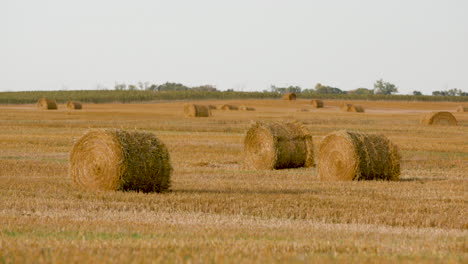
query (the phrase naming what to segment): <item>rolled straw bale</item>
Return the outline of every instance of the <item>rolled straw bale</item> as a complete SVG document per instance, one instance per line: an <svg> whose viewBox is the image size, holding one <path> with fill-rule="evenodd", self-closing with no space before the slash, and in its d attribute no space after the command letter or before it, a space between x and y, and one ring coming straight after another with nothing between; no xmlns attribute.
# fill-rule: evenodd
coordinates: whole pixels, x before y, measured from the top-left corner
<svg viewBox="0 0 468 264"><path fill-rule="evenodd" d="M364 112L364 108L360 105L352 105L349 110L349 112Z"/></svg>
<svg viewBox="0 0 468 264"><path fill-rule="evenodd" d="M296 100L296 94L294 93L286 93L282 95L282 99L285 100Z"/></svg>
<svg viewBox="0 0 468 264"><path fill-rule="evenodd" d="M319 178L323 181L340 181L363 180L398 180L400 173L400 155L398 147L395 145L383 135L375 134L367 134L342 130L327 135L323 140L319 148L318 159L318 172Z"/></svg>
<svg viewBox="0 0 468 264"><path fill-rule="evenodd" d="M341 110L347 112L349 112L352 106L352 104L342 104L340 107Z"/></svg>
<svg viewBox="0 0 468 264"><path fill-rule="evenodd" d="M323 108L324 106L324 104L322 100L314 99L315 100L311 100L311 105L316 108Z"/></svg>
<svg viewBox="0 0 468 264"><path fill-rule="evenodd" d="M239 110L238 106L226 104L223 105L219 108L222 110Z"/></svg>
<svg viewBox="0 0 468 264"><path fill-rule="evenodd" d="M211 111L208 107L204 105L190 104L185 104L184 107L184 112L185 116L190 117L207 117L211 116Z"/></svg>
<svg viewBox="0 0 468 264"><path fill-rule="evenodd" d="M251 107L249 107L242 105L243 106L239 106L239 110L244 111L255 111L255 108Z"/></svg>
<svg viewBox="0 0 468 264"><path fill-rule="evenodd" d="M42 98L38 101L37 106L39 109L50 110L55 110L57 109L57 105L56 101L52 99Z"/></svg>
<svg viewBox="0 0 468 264"><path fill-rule="evenodd" d="M457 112L468 112L468 107L465 107L460 105L459 107L458 105Z"/></svg>
<svg viewBox="0 0 468 264"><path fill-rule="evenodd" d="M428 125L450 125L455 126L457 125L457 121L455 117L449 112L432 112L423 116L421 120L421 124Z"/></svg>
<svg viewBox="0 0 468 264"><path fill-rule="evenodd" d="M172 169L169 154L165 145L151 133L108 129L109 130L93 130L86 133L75 143L70 153L70 161L69 174L75 184L85 189L98 190L120 190L124 191L131 190L146 192L161 192L167 190L170 186L170 177Z"/></svg>
<svg viewBox="0 0 468 264"><path fill-rule="evenodd" d="M82 104L80 102L72 101L68 101L67 104L66 103L68 109L73 109L77 110L82 109Z"/></svg>
<svg viewBox="0 0 468 264"><path fill-rule="evenodd" d="M258 122L253 124L247 132L244 141L244 154L246 167L253 169L266 169L266 170L287 168L308 167L313 166L314 161L313 156L313 150L312 137L307 129L301 123L295 122Z"/></svg>

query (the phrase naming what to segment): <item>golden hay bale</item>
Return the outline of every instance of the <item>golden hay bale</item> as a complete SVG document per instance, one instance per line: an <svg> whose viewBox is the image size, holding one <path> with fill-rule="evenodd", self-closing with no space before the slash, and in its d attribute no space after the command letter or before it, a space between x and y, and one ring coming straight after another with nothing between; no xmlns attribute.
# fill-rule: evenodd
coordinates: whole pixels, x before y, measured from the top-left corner
<svg viewBox="0 0 468 264"><path fill-rule="evenodd" d="M207 106L210 110L214 110L218 108L214 105L209 105Z"/></svg>
<svg viewBox="0 0 468 264"><path fill-rule="evenodd" d="M50 110L55 110L57 109L57 105L56 101L52 99L42 98L38 101L37 106L39 109Z"/></svg>
<svg viewBox="0 0 468 264"><path fill-rule="evenodd" d="M294 93L286 93L282 95L282 99L285 100L296 100L296 94Z"/></svg>
<svg viewBox="0 0 468 264"><path fill-rule="evenodd" d="M244 111L255 111L255 108L251 107L249 107L242 105L243 106L239 106L239 110Z"/></svg>
<svg viewBox="0 0 468 264"><path fill-rule="evenodd" d="M312 137L307 129L301 123L295 122L257 122L250 127L246 134L244 141L244 154L246 167L253 169L279 169L288 168L307 167L314 166Z"/></svg>
<svg viewBox="0 0 468 264"><path fill-rule="evenodd" d="M315 100L311 100L311 105L316 108L323 108L324 106L324 104L322 100L314 99Z"/></svg>
<svg viewBox="0 0 468 264"><path fill-rule="evenodd" d="M88 189L97 190L120 190L125 191L130 190L146 192L160 192L168 190L170 186L170 177L172 169L169 154L165 145L151 133L141 132L130 132L122 130L106 129L108 130L93 130L86 133L75 143L70 153L70 160L69 175L78 186Z"/></svg>
<svg viewBox="0 0 468 264"><path fill-rule="evenodd" d="M73 109L77 110L82 109L82 104L80 102L72 101L68 101L66 105L68 109Z"/></svg>
<svg viewBox="0 0 468 264"><path fill-rule="evenodd" d="M239 110L238 106L226 104L225 104L219 107L221 108L218 109L225 110Z"/></svg>
<svg viewBox="0 0 468 264"><path fill-rule="evenodd" d="M398 147L395 145L383 135L375 134L367 134L342 130L328 135L324 138L319 148L318 159L318 172L319 178L323 181L340 181L363 180L398 180L400 173L400 155Z"/></svg>
<svg viewBox="0 0 468 264"><path fill-rule="evenodd" d="M468 107L465 107L460 105L460 106L457 107L457 112L468 112Z"/></svg>
<svg viewBox="0 0 468 264"><path fill-rule="evenodd" d="M211 116L211 111L207 106L194 104L185 104L184 107L184 112L185 116L190 117L207 117Z"/></svg>
<svg viewBox="0 0 468 264"><path fill-rule="evenodd" d="M364 108L362 106L358 105L352 105L349 111L352 112L364 112Z"/></svg>
<svg viewBox="0 0 468 264"><path fill-rule="evenodd" d="M421 120L421 124L428 125L451 125L455 126L457 125L457 121L456 119L451 113L447 112L432 112L423 116Z"/></svg>
<svg viewBox="0 0 468 264"><path fill-rule="evenodd" d="M349 112L352 106L352 104L342 104L340 107L341 110L347 112Z"/></svg>

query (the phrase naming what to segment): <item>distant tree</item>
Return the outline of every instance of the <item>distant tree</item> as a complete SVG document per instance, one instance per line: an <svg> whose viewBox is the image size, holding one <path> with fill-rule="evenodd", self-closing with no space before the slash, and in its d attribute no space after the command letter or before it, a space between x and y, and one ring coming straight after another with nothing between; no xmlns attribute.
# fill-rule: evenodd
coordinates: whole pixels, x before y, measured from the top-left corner
<svg viewBox="0 0 468 264"><path fill-rule="evenodd" d="M137 89L136 85L128 85L128 90L137 90Z"/></svg>
<svg viewBox="0 0 468 264"><path fill-rule="evenodd" d="M468 96L468 93L456 88L455 88L453 89L452 89L444 91L433 91L432 94L434 96Z"/></svg>
<svg viewBox="0 0 468 264"><path fill-rule="evenodd" d="M381 78L380 80L377 80L374 84L374 93L376 94L380 94L389 95L393 93L397 93L398 91L397 87L395 85L388 82L384 82Z"/></svg>
<svg viewBox="0 0 468 264"><path fill-rule="evenodd" d="M279 87L278 87L274 85L271 85L270 88L271 92L282 93L300 93L302 92L302 88L298 86Z"/></svg>
<svg viewBox="0 0 468 264"><path fill-rule="evenodd" d="M358 88L354 90L348 92L349 94L366 95L374 94L374 91L372 89L362 88Z"/></svg>
<svg viewBox="0 0 468 264"><path fill-rule="evenodd" d="M159 86L155 84L151 84L150 86L145 89L153 91L160 91L158 90Z"/></svg>
<svg viewBox="0 0 468 264"><path fill-rule="evenodd" d="M127 86L127 85L123 83L121 84L116 83L114 87L115 90L126 90Z"/></svg>
<svg viewBox="0 0 468 264"><path fill-rule="evenodd" d="M174 83L166 82L158 87L158 90L161 91L185 91L190 89L190 88L182 84L178 83Z"/></svg>
<svg viewBox="0 0 468 264"><path fill-rule="evenodd" d="M213 85L202 85L200 86L192 87L191 89L195 91L217 91L216 87Z"/></svg>
<svg viewBox="0 0 468 264"><path fill-rule="evenodd" d="M417 90L413 91L413 95L416 96L420 96L423 94L419 91L415 91Z"/></svg>
<svg viewBox="0 0 468 264"><path fill-rule="evenodd" d="M345 92L338 88L333 87L320 84L321 83L317 83L317 84L315 87L315 89L316 93L321 94L344 94Z"/></svg>

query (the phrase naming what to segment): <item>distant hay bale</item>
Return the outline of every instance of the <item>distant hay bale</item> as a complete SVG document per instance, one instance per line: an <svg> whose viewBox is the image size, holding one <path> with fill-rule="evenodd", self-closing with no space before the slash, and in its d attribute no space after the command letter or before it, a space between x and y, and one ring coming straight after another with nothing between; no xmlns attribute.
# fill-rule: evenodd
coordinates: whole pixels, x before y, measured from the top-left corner
<svg viewBox="0 0 468 264"><path fill-rule="evenodd" d="M348 104L344 104L339 108L343 111L348 112L364 112L364 108L363 107L359 105Z"/></svg>
<svg viewBox="0 0 468 264"><path fill-rule="evenodd" d="M315 108L323 108L324 106L324 104L322 100L314 99L315 100L311 100L311 105Z"/></svg>
<svg viewBox="0 0 468 264"><path fill-rule="evenodd" d="M312 137L308 130L300 123L296 122L257 122L250 127L246 134L244 141L244 155L246 167L253 169L267 170L288 168L307 167L313 166L314 162L313 151Z"/></svg>
<svg viewBox="0 0 468 264"><path fill-rule="evenodd" d="M42 98L38 101L37 106L39 109L50 110L55 110L57 109L57 105L56 101L52 99Z"/></svg>
<svg viewBox="0 0 468 264"><path fill-rule="evenodd" d="M456 119L451 113L447 112L432 112L423 116L421 120L421 124L428 125L440 125L455 126L457 125L457 121Z"/></svg>
<svg viewBox="0 0 468 264"><path fill-rule="evenodd" d="M251 107L249 107L242 105L243 106L239 106L239 110L244 111L255 111L255 108Z"/></svg>
<svg viewBox="0 0 468 264"><path fill-rule="evenodd" d="M294 93L286 93L282 95L282 99L285 100L296 100L296 94Z"/></svg>
<svg viewBox="0 0 468 264"><path fill-rule="evenodd" d="M460 106L457 107L457 112L468 112L468 107L465 107L460 105Z"/></svg>
<svg viewBox="0 0 468 264"><path fill-rule="evenodd" d="M360 105L352 105L350 109L350 112L364 112L364 108Z"/></svg>
<svg viewBox="0 0 468 264"><path fill-rule="evenodd" d="M68 109L71 109L78 110L82 109L82 104L80 102L72 101L68 101L66 105Z"/></svg>
<svg viewBox="0 0 468 264"><path fill-rule="evenodd" d="M210 110L214 110L218 108L214 105L209 105L207 106Z"/></svg>
<svg viewBox="0 0 468 264"><path fill-rule="evenodd" d="M186 117L207 117L211 116L211 111L208 107L208 106L203 105L191 104L185 104L184 107L184 113Z"/></svg>
<svg viewBox="0 0 468 264"><path fill-rule="evenodd" d="M238 106L226 104L223 105L219 108L222 110L239 110Z"/></svg>
<svg viewBox="0 0 468 264"><path fill-rule="evenodd" d="M349 112L352 106L352 104L342 104L340 107L341 110L345 112Z"/></svg>
<svg viewBox="0 0 468 264"><path fill-rule="evenodd" d="M70 161L69 174L75 184L85 189L98 190L120 190L124 191L131 190L145 192L162 192L167 190L170 186L170 177L172 169L169 154L165 145L151 133L141 132L131 132L120 130L109 129L107 130L93 130L86 133L75 143L70 153Z"/></svg>
<svg viewBox="0 0 468 264"><path fill-rule="evenodd" d="M363 180L398 180L400 173L400 155L398 147L395 145L383 135L375 134L367 134L342 130L328 135L324 138L320 146L317 161L319 180L326 181L340 181Z"/></svg>

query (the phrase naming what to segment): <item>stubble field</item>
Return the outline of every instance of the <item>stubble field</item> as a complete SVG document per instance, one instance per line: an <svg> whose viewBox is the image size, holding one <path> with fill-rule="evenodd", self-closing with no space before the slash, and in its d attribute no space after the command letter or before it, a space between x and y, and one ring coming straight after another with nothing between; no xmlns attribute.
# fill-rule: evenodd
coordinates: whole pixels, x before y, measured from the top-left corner
<svg viewBox="0 0 468 264"><path fill-rule="evenodd" d="M198 262L333 262L340 261L365 263L406 262L468 262L467 184L468 176L468 113L454 113L460 125L454 127L419 125L421 114L434 110L454 111L460 103L444 102L354 102L364 106L366 113L346 113L338 110L342 101L325 100L325 109L311 109L306 99L291 102L276 100L229 101L199 101L199 103L219 105L225 103L255 107L256 111L228 111L214 110L211 118L187 118L183 116L183 101L134 104L84 104L84 110L67 111L64 105L59 105L59 110L37 110L34 105L0 105L0 263L21 262L83 263ZM270 171L255 171L244 169L242 159L243 137L253 120L300 120L311 131L316 147L327 133L342 129L382 133L399 146L402 154L400 182L369 181L365 182L319 182L315 168L306 168ZM74 142L86 131L95 128L116 128L151 131L168 146L173 168L171 193L147 194L132 192L92 192L76 188L68 176L68 156ZM304 108L309 112L297 111Z"/></svg>

